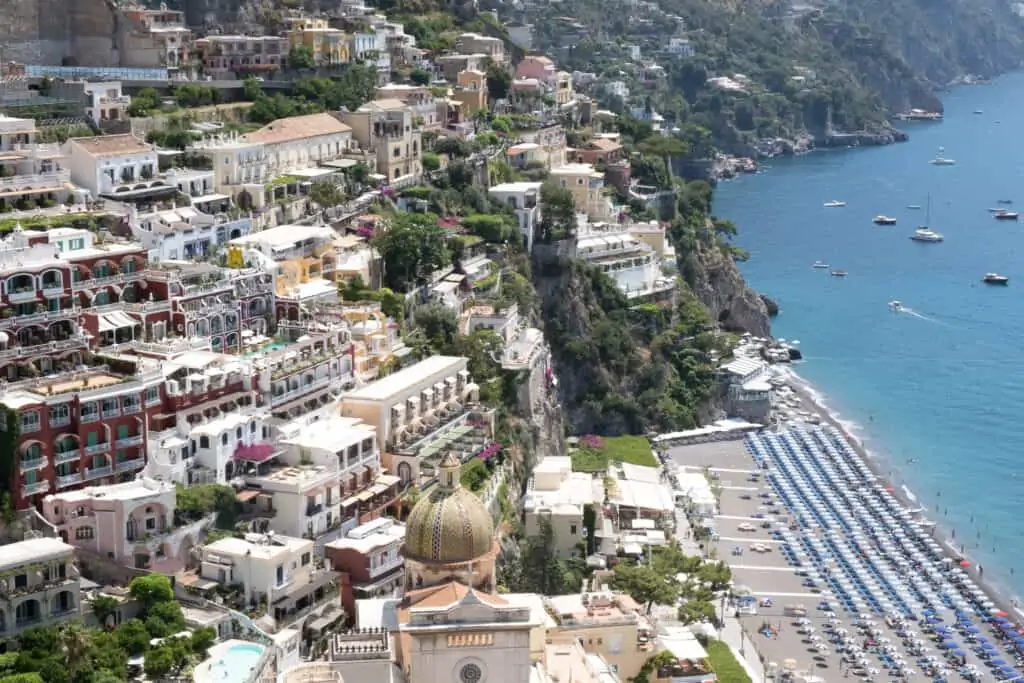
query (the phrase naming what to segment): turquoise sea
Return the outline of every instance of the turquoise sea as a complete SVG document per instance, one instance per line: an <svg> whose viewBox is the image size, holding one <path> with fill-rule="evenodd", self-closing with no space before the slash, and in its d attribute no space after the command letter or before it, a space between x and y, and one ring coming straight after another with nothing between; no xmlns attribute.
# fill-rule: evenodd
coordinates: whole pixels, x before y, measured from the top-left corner
<svg viewBox="0 0 1024 683"><path fill-rule="evenodd" d="M985 570L985 575L1016 595L1024 594L1024 545L1018 541L1024 519L1024 223L994 220L988 210L1001 199L1014 199L1013 209L1024 212L1024 74L1013 74L988 85L956 88L945 97L946 117L942 123L906 124L910 142L887 147L825 152L765 163L765 172L720 184L714 213L737 222L740 245L752 254L743 271L751 285L778 301L782 311L773 326L774 336L799 340L806 360L795 368L855 430L870 451L883 459L897 481L904 483ZM931 195L930 227L946 236L942 244L920 244L908 238L922 222ZM1009 287L985 286L980 279L992 270L1010 277ZM845 279L811 267L818 259L850 273ZM877 227L871 220L880 213L899 219L895 226ZM954 166L929 165L940 146ZM899 299L911 311L893 314L886 303ZM823 208L830 199L848 202L845 208Z"/></svg>

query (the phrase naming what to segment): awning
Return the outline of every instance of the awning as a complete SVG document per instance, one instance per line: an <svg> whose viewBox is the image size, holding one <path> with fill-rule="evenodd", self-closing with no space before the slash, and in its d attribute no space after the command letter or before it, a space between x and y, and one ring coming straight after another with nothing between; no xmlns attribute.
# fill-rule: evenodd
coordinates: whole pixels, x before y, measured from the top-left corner
<svg viewBox="0 0 1024 683"><path fill-rule="evenodd" d="M358 496L352 496L343 500L340 505L344 508L349 507L358 503L359 501Z"/></svg>
<svg viewBox="0 0 1024 683"><path fill-rule="evenodd" d="M381 475L376 478L376 483L388 486L394 485L400 481L400 477L392 475Z"/></svg>
<svg viewBox="0 0 1024 683"><path fill-rule="evenodd" d="M248 502L258 497L262 492L258 490L244 490L236 493L236 500L243 503Z"/></svg>
<svg viewBox="0 0 1024 683"><path fill-rule="evenodd" d="M365 502L371 500L374 494L371 490L365 490L356 495L355 498L360 502Z"/></svg>
<svg viewBox="0 0 1024 683"><path fill-rule="evenodd" d="M101 332L114 330L126 327L133 327L140 324L139 322L126 314L121 312L113 312L99 316L99 331Z"/></svg>
<svg viewBox="0 0 1024 683"><path fill-rule="evenodd" d="M373 495L378 495L388 490L389 486L384 484L376 483L367 490Z"/></svg>

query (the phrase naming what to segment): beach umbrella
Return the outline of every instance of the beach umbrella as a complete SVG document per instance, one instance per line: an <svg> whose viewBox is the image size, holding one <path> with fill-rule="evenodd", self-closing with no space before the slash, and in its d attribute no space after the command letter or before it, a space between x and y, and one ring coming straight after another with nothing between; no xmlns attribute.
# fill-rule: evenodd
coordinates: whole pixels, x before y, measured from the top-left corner
<svg viewBox="0 0 1024 683"><path fill-rule="evenodd" d="M1004 611L1000 610L996 610L993 614L997 619L1004 619L1009 615Z"/></svg>
<svg viewBox="0 0 1024 683"><path fill-rule="evenodd" d="M993 659L991 663L996 666L1005 666L1008 664L1005 660L998 658L994 659Z"/></svg>
<svg viewBox="0 0 1024 683"><path fill-rule="evenodd" d="M980 628L976 626L972 625L967 628L967 632L969 633L976 634L981 632Z"/></svg>
<svg viewBox="0 0 1024 683"><path fill-rule="evenodd" d="M986 642L982 644L982 648L987 651L995 651L996 647L992 644L988 642Z"/></svg>

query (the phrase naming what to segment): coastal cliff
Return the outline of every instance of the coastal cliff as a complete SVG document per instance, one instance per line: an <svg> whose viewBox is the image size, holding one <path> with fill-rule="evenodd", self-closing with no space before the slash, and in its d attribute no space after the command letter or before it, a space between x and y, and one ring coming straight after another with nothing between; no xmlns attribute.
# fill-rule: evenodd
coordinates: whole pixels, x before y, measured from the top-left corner
<svg viewBox="0 0 1024 683"><path fill-rule="evenodd" d="M770 324L768 308L760 295L746 284L734 260L718 248L699 245L693 253L682 258L680 268L690 289L707 309L710 316L724 331L741 333L748 332L756 336L765 337L770 335Z"/></svg>

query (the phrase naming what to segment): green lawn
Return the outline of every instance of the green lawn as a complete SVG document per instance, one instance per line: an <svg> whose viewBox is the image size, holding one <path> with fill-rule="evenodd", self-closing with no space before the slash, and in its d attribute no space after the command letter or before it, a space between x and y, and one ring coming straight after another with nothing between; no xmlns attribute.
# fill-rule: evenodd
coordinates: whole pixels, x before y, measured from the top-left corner
<svg viewBox="0 0 1024 683"><path fill-rule="evenodd" d="M718 640L710 640L706 648L709 656L709 663L716 674L718 682L725 683L751 683L751 680L726 643Z"/></svg>
<svg viewBox="0 0 1024 683"><path fill-rule="evenodd" d="M660 464L651 451L651 447L647 439L641 436L621 436L617 437L601 437L602 444L601 448L582 446L571 453L573 470L584 472L604 472L609 462L625 462L641 466L656 467Z"/></svg>
<svg viewBox="0 0 1024 683"><path fill-rule="evenodd" d="M84 213L71 213L71 214L28 216L16 218L0 218L0 233L11 232L18 224L24 229L46 230L57 227L71 227L73 222L77 220L89 220L94 221L100 217L94 214Z"/></svg>

